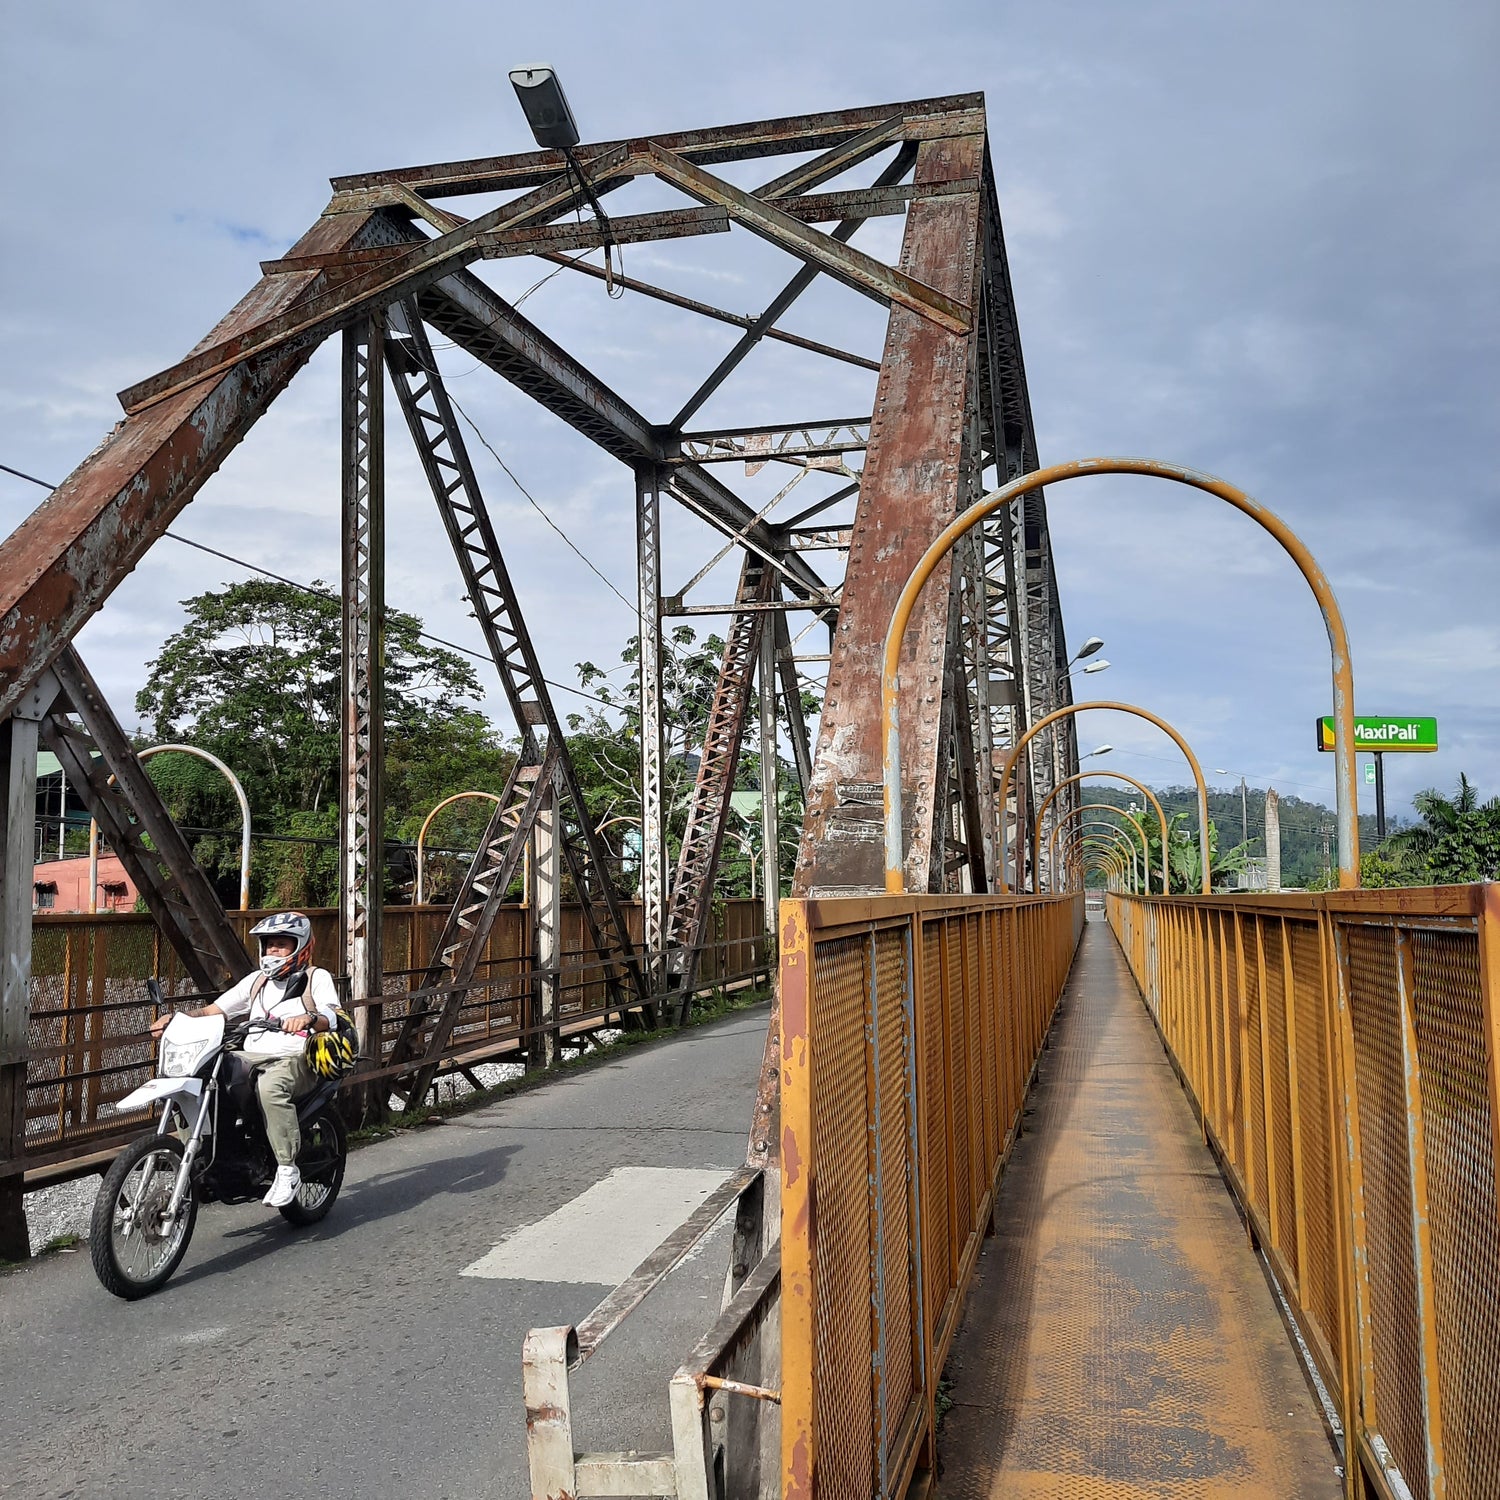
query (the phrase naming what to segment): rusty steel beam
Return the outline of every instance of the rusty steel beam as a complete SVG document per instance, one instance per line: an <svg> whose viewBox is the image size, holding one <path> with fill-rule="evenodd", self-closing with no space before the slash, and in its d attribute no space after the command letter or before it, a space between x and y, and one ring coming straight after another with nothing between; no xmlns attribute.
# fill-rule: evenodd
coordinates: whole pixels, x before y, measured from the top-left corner
<svg viewBox="0 0 1500 1500"><path fill-rule="evenodd" d="M893 599L932 539L956 514L959 504L973 333L959 335L903 306L893 307L821 720L806 822L793 885L793 895L882 890L879 668L868 647L888 630ZM910 888L924 889L946 792L941 738L948 653L950 562L944 561L919 602L903 657L903 726L915 749L905 767L909 868L920 873ZM915 202L907 219L901 265L959 302L977 303L981 257L981 195L972 191ZM916 169L918 182L965 182L978 177L983 160L983 139L965 136L922 145Z"/></svg>
<svg viewBox="0 0 1500 1500"><path fill-rule="evenodd" d="M662 435L644 417L477 278L459 273L418 294L417 301L423 320L631 468L664 462ZM673 465L672 488L677 497L729 534L773 558L779 552L774 531L735 494L698 465ZM823 598L827 588L816 572L795 557L781 564L792 590L801 597Z"/></svg>
<svg viewBox="0 0 1500 1500"><path fill-rule="evenodd" d="M824 151L843 146L855 137L898 118L903 122L901 139L913 139L934 121L943 129L951 115L984 111L982 93L968 93L900 103L777 118L768 120L657 135L655 141L701 166L807 151ZM331 183L336 192L347 195L400 183L434 198L534 187L565 171L566 161L560 151L546 150L335 177ZM578 147L578 156L585 169L592 173L601 157L633 143L621 140Z"/></svg>
<svg viewBox="0 0 1500 1500"><path fill-rule="evenodd" d="M498 259L599 247L607 243L637 243L729 232L729 216L722 210L696 208L611 218L608 231L594 220L580 224L565 222L479 234L478 239L479 259ZM357 271L373 266L399 264L411 247L398 245L318 256L292 256L260 262L263 275L270 275L309 270ZM460 221L453 232L468 221Z"/></svg>
<svg viewBox="0 0 1500 1500"><path fill-rule="evenodd" d="M796 273L758 317L747 325L747 331L696 390L672 420L671 430L680 430L743 361L762 337L782 337L773 326L818 277L818 267L805 265ZM877 178L876 189L894 185L907 173L915 159L916 146L905 143ZM851 238L865 220L852 217L837 225L831 233L832 240L842 242ZM771 187L783 188L801 181L801 175L794 173L776 181ZM816 169L813 164L804 164L803 173L816 176Z"/></svg>
<svg viewBox="0 0 1500 1500"><path fill-rule="evenodd" d="M0 546L0 716L6 714L225 459L314 350L316 339L289 342L121 423ZM274 315L299 307L326 284L311 272L300 277L265 278L215 327L207 342L220 343ZM373 242L382 232L365 214L321 218L296 245L299 253L324 253Z"/></svg>
<svg viewBox="0 0 1500 1500"><path fill-rule="evenodd" d="M384 975L382 930L385 865L384 826L385 526L384 461L385 321L374 315L343 333L341 375L341 571L340 870L339 891L341 956L356 1014L361 1056L371 1066L379 1066Z"/></svg>
<svg viewBox="0 0 1500 1500"><path fill-rule="evenodd" d="M601 267L547 252L541 258L601 281L612 279L614 285L717 321L748 329L755 325L756 319L719 308L637 279L621 275L608 276ZM766 328L762 336L823 356L873 371L880 370L878 361L779 329Z"/></svg>
<svg viewBox="0 0 1500 1500"><path fill-rule="evenodd" d="M665 942L683 991L682 1014L685 1018L712 899L712 891L733 791L765 615L752 606L767 602L776 589L776 575L758 556L745 555L740 582L703 743L680 854L668 901Z"/></svg>
<svg viewBox="0 0 1500 1500"><path fill-rule="evenodd" d="M916 312L952 333L968 333L972 320L972 306L898 267L892 268L835 237L810 228L787 213L688 162L655 142L644 142L645 158L657 176L674 184L700 201L725 207L736 222L857 291L884 304L897 304Z"/></svg>
<svg viewBox="0 0 1500 1500"><path fill-rule="evenodd" d="M556 746L548 746L540 762L516 762L434 950L434 957L419 988L418 1003L411 1003L390 1055L391 1064L414 1061L420 1053L406 1097L408 1107L419 1104L440 1066L441 1056L471 987L499 906L520 869L528 834L552 794L557 760ZM428 1001L440 995L442 1004L434 1012Z"/></svg>
<svg viewBox="0 0 1500 1500"><path fill-rule="evenodd" d="M248 356L300 335L321 338L481 258L481 239L491 231L522 227L554 218L576 206L576 189L571 179L564 176L433 238L417 237L396 265L381 264L352 273L283 312L272 314L220 340L209 342L176 364L120 392L120 399L127 412L138 411L212 374L227 370ZM608 171L628 176L652 169L651 161L623 151L608 159Z"/></svg>
<svg viewBox="0 0 1500 1500"><path fill-rule="evenodd" d="M559 784L570 819L559 819L553 836L573 881L595 951L616 961L607 976L612 989L626 982L638 1001L647 996L619 897L608 874L601 845L588 814L581 785L529 631L454 410L414 302L392 311L391 376L422 466L457 559L466 594L490 652L523 744L522 761L541 761L546 744L557 748Z"/></svg>
<svg viewBox="0 0 1500 1500"><path fill-rule="evenodd" d="M254 968L212 885L168 811L128 737L75 650L70 645L59 655L52 669L61 694L41 723L41 739L61 763L70 788L83 800L199 991L216 995Z"/></svg>

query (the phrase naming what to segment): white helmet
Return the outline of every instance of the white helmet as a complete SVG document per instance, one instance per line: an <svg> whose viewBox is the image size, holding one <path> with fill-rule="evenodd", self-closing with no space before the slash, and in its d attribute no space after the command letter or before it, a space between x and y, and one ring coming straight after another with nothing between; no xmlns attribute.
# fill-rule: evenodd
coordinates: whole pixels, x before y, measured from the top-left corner
<svg viewBox="0 0 1500 1500"><path fill-rule="evenodd" d="M311 921L302 913L288 911L275 914L262 920L251 929L251 934L259 940L259 969L270 979L286 979L307 967L311 960L313 945ZM267 954L265 950L266 938L292 938L295 945L292 954Z"/></svg>

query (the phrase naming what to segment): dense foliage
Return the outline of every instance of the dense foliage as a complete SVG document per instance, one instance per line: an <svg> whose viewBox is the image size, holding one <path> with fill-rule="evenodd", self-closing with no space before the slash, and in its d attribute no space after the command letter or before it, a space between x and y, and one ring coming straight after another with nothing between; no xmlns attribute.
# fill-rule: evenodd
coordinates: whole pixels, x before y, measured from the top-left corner
<svg viewBox="0 0 1500 1500"><path fill-rule="evenodd" d="M256 837L251 900L267 904L329 904L337 899L336 839L338 827L341 623L338 599L275 581L239 583L184 601L188 622L165 642L135 703L151 727L153 741L181 740L213 752L234 770L245 786ZM385 623L386 837L411 840L428 808L452 791L502 786L514 756L479 709L480 686L472 664L462 656L424 641L416 617L388 610ZM184 757L160 756L149 763L175 817L190 829L237 829L239 814L231 792L212 768ZM238 842L231 833L199 837L196 852L227 892L237 885ZM483 810L467 816L482 826ZM469 832L459 821L449 835Z"/></svg>
<svg viewBox="0 0 1500 1500"><path fill-rule="evenodd" d="M145 742L183 741L212 752L232 768L246 787L253 827L252 902L258 905L324 905L336 902L341 686L341 617L337 598L275 581L240 583L184 601L188 622L165 642L136 701ZM419 619L390 610L385 620L386 832L388 847L388 900L412 899L414 878L412 847L425 815L446 797L461 791L501 791L514 761L518 741L507 741L480 710L481 686L472 661L423 639ZM578 663L579 682L598 703L569 718L568 742L590 818L602 837L626 895L639 886L641 791L638 640L631 639L614 669ZM662 666L669 862L677 855L725 643L682 625L672 632ZM238 894L238 804L218 771L189 757L165 755L149 761L150 772L227 902ZM451 898L491 812L490 803L469 798L439 813L428 832L425 877L428 900ZM749 893L755 884L761 837L758 806L732 813L718 884L723 894ZM783 868L789 868L803 814L790 766L782 766L781 822ZM734 784L742 792L758 791L760 767L751 726ZM753 695L747 724L754 726L759 706ZM815 714L818 699L806 694L803 709Z"/></svg>

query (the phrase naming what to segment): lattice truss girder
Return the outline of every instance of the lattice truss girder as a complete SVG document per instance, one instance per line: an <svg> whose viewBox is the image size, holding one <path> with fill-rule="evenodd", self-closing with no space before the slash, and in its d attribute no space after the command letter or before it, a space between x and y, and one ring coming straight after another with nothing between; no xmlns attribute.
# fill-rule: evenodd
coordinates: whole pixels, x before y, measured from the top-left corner
<svg viewBox="0 0 1500 1500"><path fill-rule="evenodd" d="M579 194L558 153L540 152L338 179L328 212L186 360L122 394L127 420L0 549L0 714L44 670L330 332L360 328L378 344L390 315L391 374L524 740L522 766L536 767L562 740L422 330L426 323L561 417L721 535L756 586L736 597L721 675L718 745L741 737L758 632L770 629L795 764L811 805L797 876L800 886L871 886L870 787L880 772L867 740L877 720L874 664L895 582L936 528L984 489L987 466L1006 478L1037 464L980 96L968 95L581 147L578 155L601 197L647 174L676 187L697 207L574 224ZM990 764L1055 696L1062 638L1040 500L1025 515L997 521L932 583L914 626L908 843L918 886L943 883L956 839L969 884L992 882L998 821ZM667 425L654 425L467 269L480 259L533 253L567 265L566 253L602 243L719 233L734 223L788 252L803 264L759 316L742 317L635 280L635 292L741 326L741 338ZM859 366L871 361L776 328L784 312L823 275L891 308L874 415L700 431L692 419L762 339L774 338ZM617 907L562 754L550 774L561 798L564 858L618 982L639 984ZM345 901L378 864L378 749L372 780L370 683L351 673ZM469 908L507 862L535 797L517 784L495 822L441 945L450 976L478 949ZM751 506L722 479L725 462L842 473L850 483L784 522ZM721 757L699 776L688 813L694 835L679 877L711 881L734 767ZM787 625L792 608L836 628L816 758L800 730L800 669L814 662ZM703 908L662 883L647 902L647 949L697 945ZM345 559L354 594L351 650L378 656L377 562L356 546ZM853 246L855 231L872 215L907 213L900 263L889 267ZM723 162L817 152L748 193L712 170ZM658 637L665 612L707 612L661 592L657 575L641 595L642 636ZM807 559L815 549L851 549L845 585L832 589ZM359 468L380 460L374 443L346 458L346 513L360 514ZM883 153L887 160L869 188L818 190ZM469 220L438 204L469 193L511 195ZM659 761L646 783L646 824L664 830ZM1058 774L1054 769L1023 776L1021 797L1033 801ZM830 507L857 493L856 522L833 520ZM364 427L377 427L367 378ZM364 489L378 528L378 484Z"/></svg>

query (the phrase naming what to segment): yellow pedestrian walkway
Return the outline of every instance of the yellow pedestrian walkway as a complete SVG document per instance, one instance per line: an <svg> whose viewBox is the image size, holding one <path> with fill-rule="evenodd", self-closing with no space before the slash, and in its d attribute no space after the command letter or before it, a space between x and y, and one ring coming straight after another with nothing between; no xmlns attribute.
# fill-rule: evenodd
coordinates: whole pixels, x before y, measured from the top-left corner
<svg viewBox="0 0 1500 1500"><path fill-rule="evenodd" d="M1334 1449L1266 1280L1114 939L1102 922L1088 923L1024 1125L999 1193L995 1233L982 1252L947 1370L953 1404L941 1432L938 1495L947 1500L1191 1497L1206 1500L1335 1500L1343 1492Z"/></svg>

